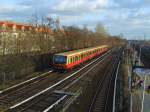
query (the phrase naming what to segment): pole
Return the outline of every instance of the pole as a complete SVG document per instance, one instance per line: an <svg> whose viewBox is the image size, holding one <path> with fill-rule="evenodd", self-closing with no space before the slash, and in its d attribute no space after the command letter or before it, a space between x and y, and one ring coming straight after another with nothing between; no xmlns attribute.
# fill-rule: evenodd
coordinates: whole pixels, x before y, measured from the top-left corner
<svg viewBox="0 0 150 112"><path fill-rule="evenodd" d="M141 61L140 63L141 53L141 48L140 46L140 50L139 59L139 65L140 67Z"/></svg>
<svg viewBox="0 0 150 112"><path fill-rule="evenodd" d="M133 64L134 67L135 63L135 48L133 49L134 53Z"/></svg>
<svg viewBox="0 0 150 112"><path fill-rule="evenodd" d="M145 91L146 79L146 73L144 76L144 87L143 91L142 100L141 112L143 112L144 101L145 95Z"/></svg>

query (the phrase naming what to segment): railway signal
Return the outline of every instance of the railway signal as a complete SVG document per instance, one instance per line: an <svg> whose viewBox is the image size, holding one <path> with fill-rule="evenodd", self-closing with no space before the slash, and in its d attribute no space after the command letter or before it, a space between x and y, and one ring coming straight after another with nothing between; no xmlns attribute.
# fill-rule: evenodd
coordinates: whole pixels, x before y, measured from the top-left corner
<svg viewBox="0 0 150 112"><path fill-rule="evenodd" d="M142 103L141 108L141 112L143 112L144 106L145 94L145 90L148 94L150 91L150 87L149 85L147 89L146 86L146 84L147 76L150 75L150 69L148 68L143 67L139 66L138 67L134 67L133 72L134 72L141 77L144 77L143 84L144 82L143 87L142 100L142 101L141 105Z"/></svg>

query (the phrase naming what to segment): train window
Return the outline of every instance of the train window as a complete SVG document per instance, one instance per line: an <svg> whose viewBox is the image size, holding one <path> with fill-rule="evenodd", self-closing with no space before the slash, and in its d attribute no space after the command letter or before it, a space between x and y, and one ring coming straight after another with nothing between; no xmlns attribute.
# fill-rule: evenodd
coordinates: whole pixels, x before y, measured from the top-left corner
<svg viewBox="0 0 150 112"><path fill-rule="evenodd" d="M81 60L79 58L79 54L77 57L77 60Z"/></svg>
<svg viewBox="0 0 150 112"><path fill-rule="evenodd" d="M77 56L75 56L75 61L77 61Z"/></svg>
<svg viewBox="0 0 150 112"><path fill-rule="evenodd" d="M73 59L74 63L75 61L75 56Z"/></svg>
<svg viewBox="0 0 150 112"><path fill-rule="evenodd" d="M67 64L71 63L70 62L70 58L68 56L67 58Z"/></svg>
<svg viewBox="0 0 150 112"><path fill-rule="evenodd" d="M70 61L71 64L73 61L71 56Z"/></svg>
<svg viewBox="0 0 150 112"><path fill-rule="evenodd" d="M79 60L79 56L77 56L77 60Z"/></svg>
<svg viewBox="0 0 150 112"><path fill-rule="evenodd" d="M79 57L77 56L76 56L76 60L77 62Z"/></svg>
<svg viewBox="0 0 150 112"><path fill-rule="evenodd" d="M83 54L81 54L81 60L83 58Z"/></svg>
<svg viewBox="0 0 150 112"><path fill-rule="evenodd" d="M79 60L81 60L81 53L79 56Z"/></svg>
<svg viewBox="0 0 150 112"><path fill-rule="evenodd" d="M54 63L57 64L63 64L67 63L67 57L66 56L58 55L54 55Z"/></svg>

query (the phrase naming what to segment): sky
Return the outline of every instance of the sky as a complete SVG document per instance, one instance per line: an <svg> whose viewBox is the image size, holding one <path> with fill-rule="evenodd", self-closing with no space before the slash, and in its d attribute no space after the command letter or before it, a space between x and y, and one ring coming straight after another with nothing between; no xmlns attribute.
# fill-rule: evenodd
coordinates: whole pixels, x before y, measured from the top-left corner
<svg viewBox="0 0 150 112"><path fill-rule="evenodd" d="M89 29L94 30L95 27L97 23L99 23L103 24L108 33L112 35L116 35L123 34L124 37L128 39L143 39L145 36L145 39L150 39L150 0L0 0L0 20L8 20L21 22L25 22L29 21L32 15L37 14L40 19L42 16L47 17L59 18L61 23L61 25L73 25L77 26L82 27L85 25L87 25Z"/></svg>

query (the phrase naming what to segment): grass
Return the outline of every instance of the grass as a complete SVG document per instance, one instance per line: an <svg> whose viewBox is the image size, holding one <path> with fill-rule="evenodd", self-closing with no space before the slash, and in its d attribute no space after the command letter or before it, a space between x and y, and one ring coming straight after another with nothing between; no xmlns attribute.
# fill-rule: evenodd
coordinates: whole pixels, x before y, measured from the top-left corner
<svg viewBox="0 0 150 112"><path fill-rule="evenodd" d="M31 77L35 77L40 75L40 72L34 72L36 73L32 73Z"/></svg>
<svg viewBox="0 0 150 112"><path fill-rule="evenodd" d="M3 90L9 87L9 85L5 84L1 84L0 86L0 90Z"/></svg>

